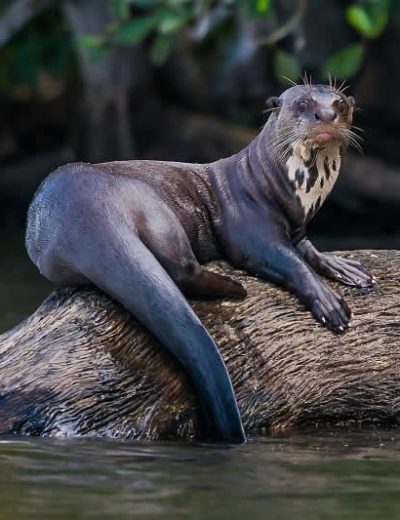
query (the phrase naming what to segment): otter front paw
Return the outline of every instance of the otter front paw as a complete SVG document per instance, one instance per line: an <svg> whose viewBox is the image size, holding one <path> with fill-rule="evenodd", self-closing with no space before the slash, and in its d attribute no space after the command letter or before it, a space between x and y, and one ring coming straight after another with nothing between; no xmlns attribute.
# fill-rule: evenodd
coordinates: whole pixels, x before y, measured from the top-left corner
<svg viewBox="0 0 400 520"><path fill-rule="evenodd" d="M351 315L351 311L347 304L341 295L332 290L331 288L321 282L318 286L314 288L313 294L308 299L306 303L307 306L316 319L330 330L337 333L343 332L348 328Z"/></svg>
<svg viewBox="0 0 400 520"><path fill-rule="evenodd" d="M320 254L319 259L321 274L335 281L341 282L346 285L353 286L360 288L365 288L373 286L377 281L374 277L360 262L342 258L328 254Z"/></svg>

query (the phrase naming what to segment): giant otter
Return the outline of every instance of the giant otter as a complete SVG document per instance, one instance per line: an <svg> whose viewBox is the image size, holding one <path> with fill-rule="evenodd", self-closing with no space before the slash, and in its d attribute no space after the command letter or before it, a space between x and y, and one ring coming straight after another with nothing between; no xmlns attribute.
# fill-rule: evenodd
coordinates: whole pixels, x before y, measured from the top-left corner
<svg viewBox="0 0 400 520"><path fill-rule="evenodd" d="M349 285L367 287L373 283L373 277L357 262L319 253L305 237L306 225L319 209L338 176L342 150L354 139L351 129L354 100L332 86L304 84L289 88L278 98L271 98L268 104L273 111L259 136L237 155L208 164L191 164L151 161L127 161L96 164L71 164L58 169L41 184L29 210L26 242L28 253L43 275L58 285L93 283L124 305L186 368L198 393L210 436L220 440L243 441L245 437L230 379L216 345L181 293L206 297L243 297L247 294L239 282L203 268L200 264L223 257L236 267L275 283L294 293L321 323L336 332L344 331L349 323L350 311L342 297L319 278L320 274Z"/></svg>

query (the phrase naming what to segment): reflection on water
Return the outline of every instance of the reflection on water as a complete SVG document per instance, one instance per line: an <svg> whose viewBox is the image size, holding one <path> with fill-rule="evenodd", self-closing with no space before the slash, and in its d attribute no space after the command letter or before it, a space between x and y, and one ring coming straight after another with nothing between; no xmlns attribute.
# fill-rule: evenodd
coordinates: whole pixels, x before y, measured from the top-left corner
<svg viewBox="0 0 400 520"><path fill-rule="evenodd" d="M283 438L257 439L243 446L199 446L168 444L123 443L97 440L63 440L20 438L0 438L0 520L51 519L118 519L139 518L163 520L182 519L280 519L328 519L375 520L400 518L400 432L359 431L347 433L337 431L312 433ZM41 278L25 258L22 235L18 235L0 245L0 330L5 330L33 311L52 288Z"/></svg>
<svg viewBox="0 0 400 520"><path fill-rule="evenodd" d="M158 519L292 519L392 519L400 517L400 437L398 433L359 432L336 434L326 432L312 435L293 436L287 439L259 439L242 446L231 447L128 443L92 440L6 439L0 442L0 519L63 519L76 518L127 519L132 517Z"/></svg>

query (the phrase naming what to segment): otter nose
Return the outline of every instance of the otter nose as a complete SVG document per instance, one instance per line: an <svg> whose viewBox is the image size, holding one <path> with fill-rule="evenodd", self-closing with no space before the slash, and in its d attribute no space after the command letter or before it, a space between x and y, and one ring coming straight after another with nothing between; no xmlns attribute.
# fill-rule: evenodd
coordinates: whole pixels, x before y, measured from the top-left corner
<svg viewBox="0 0 400 520"><path fill-rule="evenodd" d="M327 122L332 122L336 119L337 115L337 114L334 110L330 109L326 109L320 108L315 113L315 120L329 123Z"/></svg>

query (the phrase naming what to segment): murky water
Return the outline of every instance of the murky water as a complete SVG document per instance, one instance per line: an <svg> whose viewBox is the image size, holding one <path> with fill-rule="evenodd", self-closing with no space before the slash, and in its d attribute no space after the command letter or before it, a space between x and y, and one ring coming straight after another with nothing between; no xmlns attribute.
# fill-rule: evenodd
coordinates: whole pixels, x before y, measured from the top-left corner
<svg viewBox="0 0 400 520"><path fill-rule="evenodd" d="M0 520L45 519L118 519L138 518L162 520L183 519L283 519L327 519L400 519L400 431L336 431L311 432L284 438L259 438L241 446L231 446L141 443L78 439L63 440L24 438L0 438ZM4 241L0 253L0 331L9 328L37 307L52 287L39 277L24 257L21 234Z"/></svg>
<svg viewBox="0 0 400 520"><path fill-rule="evenodd" d="M228 447L125 443L88 440L11 439L0 441L0 519L126 519L130 518L169 519L319 519L394 519L400 517L400 437L398 433L356 432L345 434L326 434L294 436L287 439L259 439L244 446Z"/></svg>

